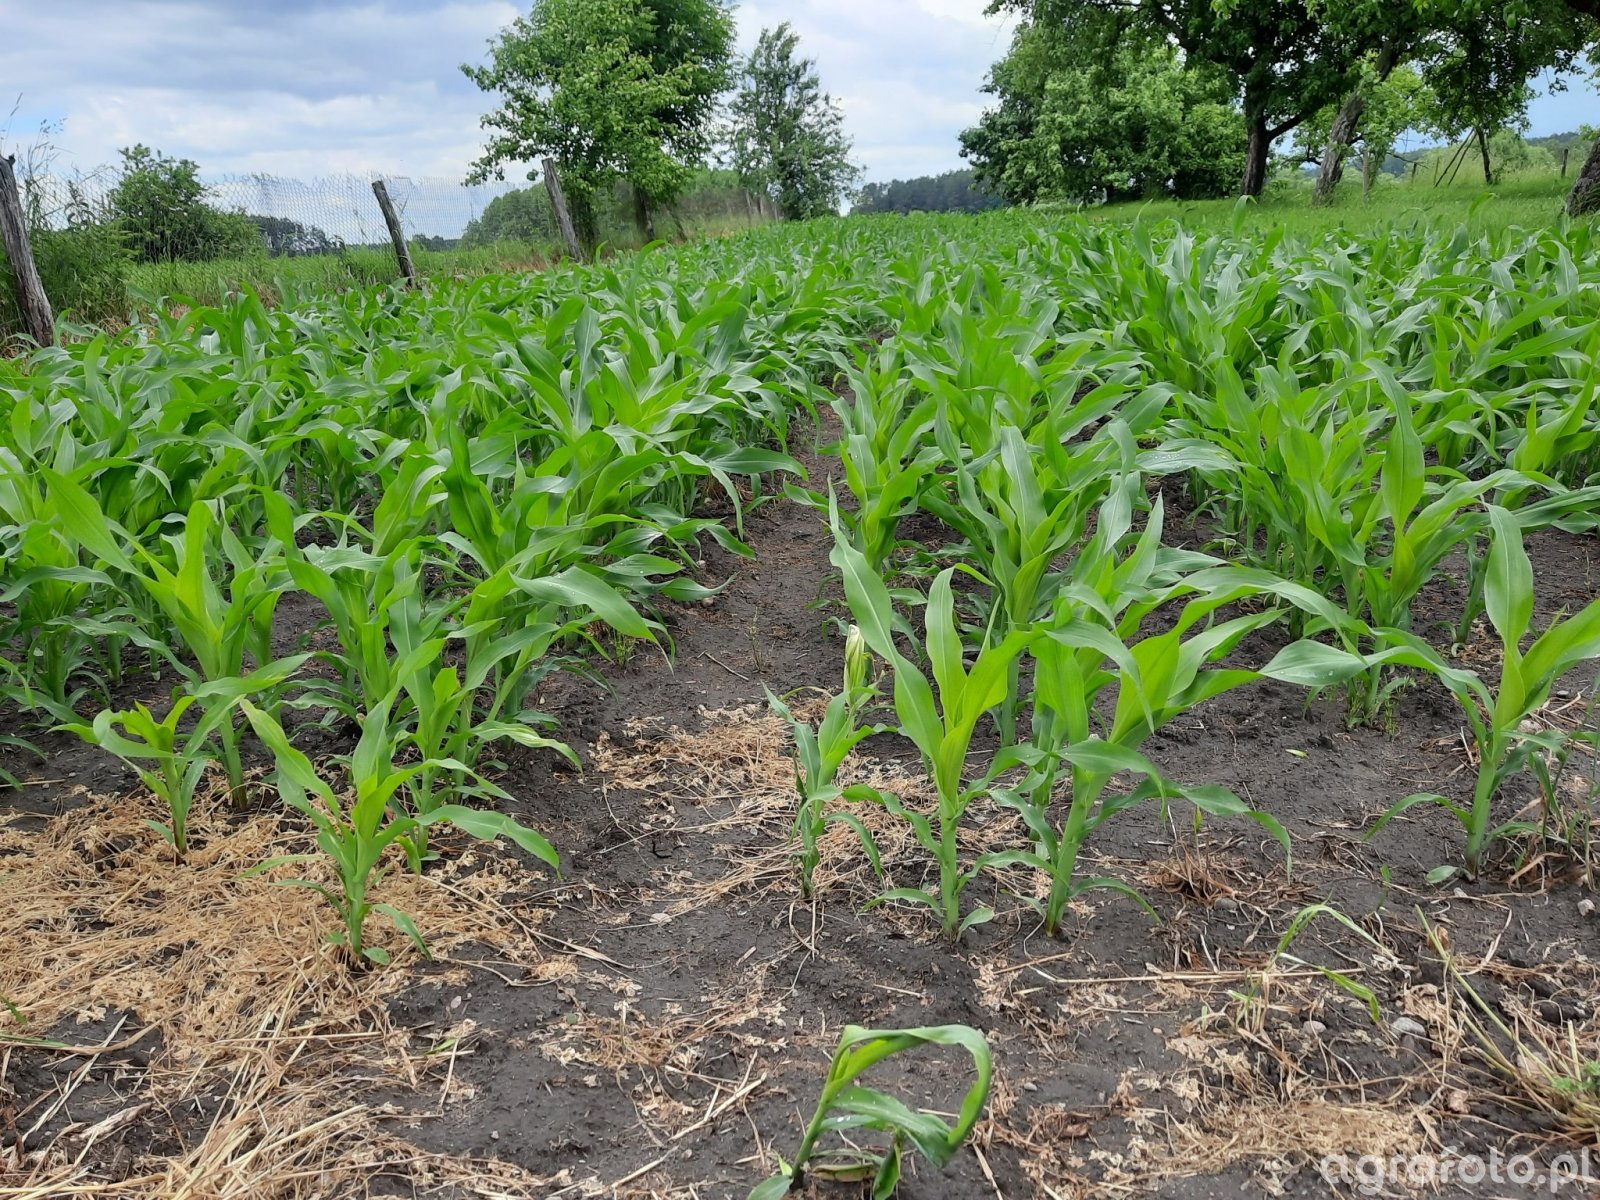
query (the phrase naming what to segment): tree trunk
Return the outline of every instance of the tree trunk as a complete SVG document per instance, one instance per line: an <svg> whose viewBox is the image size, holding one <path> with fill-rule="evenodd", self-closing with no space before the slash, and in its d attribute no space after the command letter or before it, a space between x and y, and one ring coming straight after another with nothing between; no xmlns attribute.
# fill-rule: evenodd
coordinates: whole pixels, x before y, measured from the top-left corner
<svg viewBox="0 0 1600 1200"><path fill-rule="evenodd" d="M1600 138L1597 138L1578 176L1567 202L1567 212L1574 217L1587 215L1600 210Z"/></svg>
<svg viewBox="0 0 1600 1200"><path fill-rule="evenodd" d="M1479 127L1476 131L1476 137L1481 154L1483 171L1486 186L1493 186L1494 182L1488 137L1483 128Z"/></svg>
<svg viewBox="0 0 1600 1200"><path fill-rule="evenodd" d="M1320 167L1314 195L1314 204L1328 204L1342 176L1346 156L1358 133L1368 102L1366 91L1359 84L1347 98L1333 124ZM1377 83L1382 83L1391 76L1400 59L1399 48L1391 43L1383 46L1374 65ZM1363 168L1365 190L1370 191L1371 176L1364 161Z"/></svg>
<svg viewBox="0 0 1600 1200"><path fill-rule="evenodd" d="M558 167L553 158L545 157L542 163L545 183L563 240L570 254L580 260L586 259L585 246L574 223L573 216L569 211L565 192L560 180Z"/></svg>
<svg viewBox="0 0 1600 1200"><path fill-rule="evenodd" d="M1313 198L1313 204L1324 205L1331 203L1336 187L1342 179L1345 159L1357 132L1367 104L1366 95L1358 88L1350 93L1332 125L1319 167Z"/></svg>
<svg viewBox="0 0 1600 1200"><path fill-rule="evenodd" d="M648 197L643 190L636 186L632 186L635 225L642 239L647 244L656 241L656 231L652 212Z"/></svg>
<svg viewBox="0 0 1600 1200"><path fill-rule="evenodd" d="M1263 113L1248 118L1249 132L1244 173L1241 185L1241 196L1260 197L1265 187L1271 141L1267 120Z"/></svg>
<svg viewBox="0 0 1600 1200"><path fill-rule="evenodd" d="M1381 166L1379 157L1375 153L1370 145L1366 149L1363 158L1363 198L1369 200Z"/></svg>
<svg viewBox="0 0 1600 1200"><path fill-rule="evenodd" d="M54 315L34 260L17 180L9 157L0 157L0 236L16 285L17 300L30 335L39 346L54 345Z"/></svg>

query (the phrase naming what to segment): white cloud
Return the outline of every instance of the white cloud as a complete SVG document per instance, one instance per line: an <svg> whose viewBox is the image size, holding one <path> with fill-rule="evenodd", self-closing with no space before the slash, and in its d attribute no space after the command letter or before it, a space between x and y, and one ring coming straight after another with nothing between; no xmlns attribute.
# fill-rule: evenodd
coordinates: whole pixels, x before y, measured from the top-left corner
<svg viewBox="0 0 1600 1200"><path fill-rule="evenodd" d="M987 99L979 91L989 68L1009 47L1011 21L985 15L987 0L757 0L739 8L741 43L752 46L761 28L788 21L800 36L802 52L815 59L825 87L839 100L860 161L866 166L868 179L887 180L960 168L959 133L975 122Z"/></svg>
<svg viewBox="0 0 1600 1200"><path fill-rule="evenodd" d="M484 61L488 39L528 5L507 0L59 0L53 4L24 1L7 7L5 36L0 42L0 86L21 97L18 110L0 136L13 145L30 140L41 122L57 125L63 165L87 171L117 161L117 148L140 143L196 160L208 177L262 173L293 177L378 173L459 180L481 148L480 115L493 104L459 70L460 63ZM1008 22L984 15L985 0L753 0L737 9L741 47L749 49L762 27L790 21L842 109L868 179L903 177L959 167L958 136L981 112L980 85L989 66L1007 48Z"/></svg>

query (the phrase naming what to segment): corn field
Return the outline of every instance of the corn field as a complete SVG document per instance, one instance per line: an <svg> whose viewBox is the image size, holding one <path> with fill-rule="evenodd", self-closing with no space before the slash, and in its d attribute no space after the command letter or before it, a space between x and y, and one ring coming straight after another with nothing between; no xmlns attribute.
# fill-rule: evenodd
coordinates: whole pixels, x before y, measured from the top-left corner
<svg viewBox="0 0 1600 1200"><path fill-rule="evenodd" d="M388 898L395 877L440 870L469 840L500 841L531 878L582 880L532 798L510 795L499 757L513 749L588 768L546 697L553 679L607 675L675 652L675 633L729 583L704 567L708 546L749 561L748 520L766 506L800 506L827 543L837 686L823 713L803 709L783 678L763 682L794 743L795 778L785 891L813 905L827 831L843 824L884 878L873 905L964 945L1006 897L1036 912L1039 930L1069 946L1086 896L1156 911L1150 896L1094 854L1109 829L1148 809L1174 830L1219 827L1267 840L1292 878L1299 847L1273 795L1242 796L1205 776L1174 777L1149 747L1156 732L1267 682L1336 704L1351 727L1383 725L1403 691L1431 686L1456 704L1471 778L1400 788L1364 831L1380 854L1392 820L1439 819L1452 847L1427 880L1473 887L1558 858L1593 884L1592 816L1557 777L1592 760L1594 733L1534 719L1600 650L1600 600L1549 616L1526 545L1551 530L1585 537L1600 523L1600 236L1587 227L1481 233L1414 225L1310 240L1003 212L972 218L857 219L772 229L553 271L299 296L274 309L248 293L0 362L0 615L10 783L39 772L49 738L77 737L132 767L151 819L147 853L185 862L210 822L272 810L306 827L315 848L250 864L251 873L317 891L333 913L330 954L353 971L427 949L438 933ZM923 765L924 797L860 779L846 764L869 743ZM1413 620L1418 596L1447 582L1455 609L1446 623ZM924 869L883 870L885 829L904 833Z"/></svg>

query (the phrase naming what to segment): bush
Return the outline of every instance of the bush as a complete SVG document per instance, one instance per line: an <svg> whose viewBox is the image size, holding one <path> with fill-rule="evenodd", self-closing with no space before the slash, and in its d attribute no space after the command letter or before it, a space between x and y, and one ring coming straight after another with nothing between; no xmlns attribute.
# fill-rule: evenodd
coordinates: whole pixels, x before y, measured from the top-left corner
<svg viewBox="0 0 1600 1200"><path fill-rule="evenodd" d="M122 150L123 175L109 198L111 214L123 233L130 252L141 262L190 261L245 257L265 252L265 241L260 228L246 214L219 210L208 202L208 190L198 177L198 166L192 160L171 158L142 145Z"/></svg>
<svg viewBox="0 0 1600 1200"><path fill-rule="evenodd" d="M56 316L89 324L128 316L127 279L131 260L117 227L102 222L81 221L61 229L35 228L30 235L35 262ZM22 312L15 296L12 271L4 253L0 249L0 336L23 329Z"/></svg>

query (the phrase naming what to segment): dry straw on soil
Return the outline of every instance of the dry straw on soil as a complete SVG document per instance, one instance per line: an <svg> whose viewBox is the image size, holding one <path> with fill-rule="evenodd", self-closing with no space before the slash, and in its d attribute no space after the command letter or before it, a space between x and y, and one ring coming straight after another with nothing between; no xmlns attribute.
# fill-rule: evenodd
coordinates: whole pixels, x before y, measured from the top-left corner
<svg viewBox="0 0 1600 1200"><path fill-rule="evenodd" d="M195 847L184 864L146 827L136 801L88 796L82 806L30 833L14 819L0 827L0 866L7 902L0 912L0 990L30 1021L24 1030L9 1013L0 1016L0 1197L15 1200L79 1197L289 1198L350 1194L357 1181L386 1175L420 1184L459 1183L465 1195L548 1196L551 1184L501 1163L465 1163L420 1153L390 1131L373 1093L435 1088L464 1043L444 1040L470 1030L441 1031L448 1055L390 1026L385 1002L413 980L404 970L352 972L324 939L334 918L320 895L245 873L268 856L310 849L308 837L271 815L227 818L213 800L197 817ZM381 898L414 915L440 957L469 944L526 967L540 962L535 914L509 900L513 882L492 859L464 851L438 873L420 877L393 870L383 882ZM91 1069L115 1079L114 1110L87 1123L68 1120ZM107 1151L134 1125L175 1130L177 1148ZM8 1080L30 1067L60 1080L42 1096L19 1095ZM403 962L415 956L403 936L374 922L374 933ZM46 1031L58 1046L43 1049L20 1039Z"/></svg>

